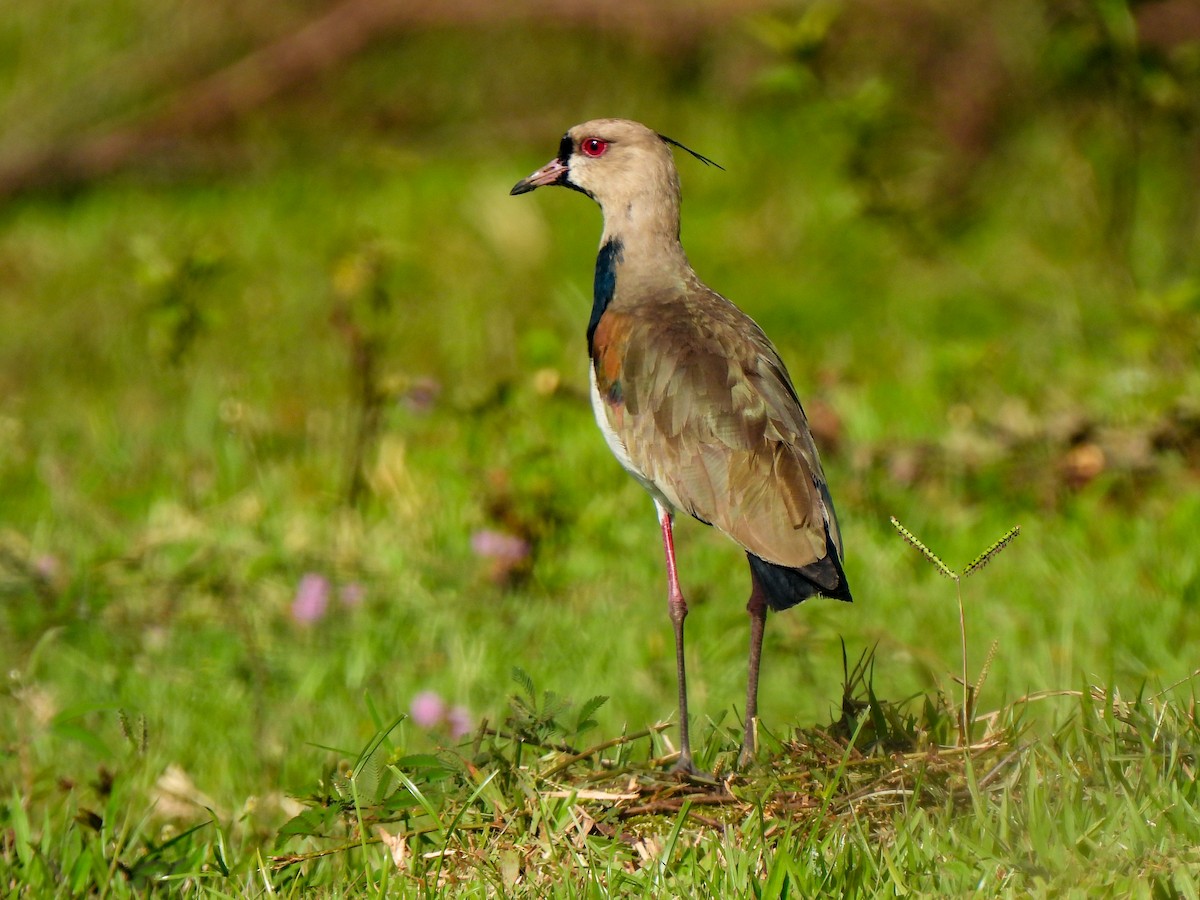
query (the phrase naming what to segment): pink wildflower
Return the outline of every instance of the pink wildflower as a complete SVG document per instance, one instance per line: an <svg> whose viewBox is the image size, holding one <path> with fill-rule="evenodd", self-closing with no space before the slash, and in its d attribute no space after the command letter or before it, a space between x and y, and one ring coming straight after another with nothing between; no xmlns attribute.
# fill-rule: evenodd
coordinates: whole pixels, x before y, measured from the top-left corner
<svg viewBox="0 0 1200 900"><path fill-rule="evenodd" d="M448 711L445 718L450 735L453 739L458 739L473 731L473 726L470 715L466 708L461 706L457 706Z"/></svg>
<svg viewBox="0 0 1200 900"><path fill-rule="evenodd" d="M413 720L418 726L428 729L434 728L441 724L445 713L445 706L440 696L433 691L423 691L414 697L411 704L410 711Z"/></svg>
<svg viewBox="0 0 1200 900"><path fill-rule="evenodd" d="M440 695L432 691L423 691L414 696L410 708L411 717L414 723L423 729L445 729L453 739L458 739L469 733L473 728L470 715L465 707L458 706L448 709Z"/></svg>
<svg viewBox="0 0 1200 900"><path fill-rule="evenodd" d="M292 617L298 624L309 625L320 620L325 614L327 608L330 590L329 580L318 573L306 573L300 580L291 610Z"/></svg>
<svg viewBox="0 0 1200 900"><path fill-rule="evenodd" d="M529 543L519 537L490 529L482 529L474 533L471 538L471 545L473 552L480 556L498 560L509 563L516 563L525 559L530 553Z"/></svg>

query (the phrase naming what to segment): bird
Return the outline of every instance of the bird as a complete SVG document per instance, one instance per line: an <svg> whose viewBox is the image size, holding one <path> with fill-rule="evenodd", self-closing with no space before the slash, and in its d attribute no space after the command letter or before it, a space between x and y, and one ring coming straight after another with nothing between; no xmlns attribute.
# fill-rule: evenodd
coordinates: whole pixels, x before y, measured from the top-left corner
<svg viewBox="0 0 1200 900"><path fill-rule="evenodd" d="M543 186L561 186L583 193L601 206L603 227L594 273L593 303L586 331L592 406L599 428L616 459L652 497L661 531L667 578L668 610L675 638L680 738L675 772L698 777L690 741L684 647L684 622L688 612L676 563L673 524L679 511L721 531L746 551L752 584L747 604L750 626L745 728L737 766L749 766L757 752L759 670L767 610L783 611L817 595L849 602L852 598L844 570L841 532L816 447L796 390L775 345L747 314L699 280L680 242L681 186L672 148L680 148L710 166L714 162L642 124L628 119L600 118L571 127L561 139L556 157L511 188L511 195L523 195Z"/></svg>

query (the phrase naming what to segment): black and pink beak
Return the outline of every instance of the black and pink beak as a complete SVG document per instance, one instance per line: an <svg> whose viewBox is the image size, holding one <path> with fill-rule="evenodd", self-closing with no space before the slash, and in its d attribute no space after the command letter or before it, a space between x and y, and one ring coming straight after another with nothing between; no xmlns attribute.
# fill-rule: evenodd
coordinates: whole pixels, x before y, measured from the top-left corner
<svg viewBox="0 0 1200 900"><path fill-rule="evenodd" d="M561 139L558 156L547 164L516 184L510 191L510 195L519 195L532 191L541 186L558 185L569 187L575 187L568 179L569 167L568 162L574 149L573 142L569 134L565 134Z"/></svg>
<svg viewBox="0 0 1200 900"><path fill-rule="evenodd" d="M541 186L564 184L569 169L567 163L562 159L556 158L527 177L518 182L510 191L510 195L518 195L532 191Z"/></svg>

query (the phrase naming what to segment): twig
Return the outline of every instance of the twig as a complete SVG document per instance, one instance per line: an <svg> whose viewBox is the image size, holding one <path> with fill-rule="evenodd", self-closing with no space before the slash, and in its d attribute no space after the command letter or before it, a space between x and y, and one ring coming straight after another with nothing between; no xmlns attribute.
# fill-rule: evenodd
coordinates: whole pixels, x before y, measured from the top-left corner
<svg viewBox="0 0 1200 900"><path fill-rule="evenodd" d="M618 813L622 818L626 818L640 815L650 815L661 812L678 812L684 804L722 806L745 803L732 794L708 794L706 795L691 795L652 801L638 806L619 808Z"/></svg>
<svg viewBox="0 0 1200 900"><path fill-rule="evenodd" d="M1015 758L1021 755L1033 745L1028 744L1016 748L1004 757L998 762L979 780L978 785L981 789L985 787Z"/></svg>
<svg viewBox="0 0 1200 900"><path fill-rule="evenodd" d="M270 857L273 871L278 871L300 863L363 848L361 847L382 843L380 836L372 836L350 843L302 854L291 854ZM440 831L441 827L437 823L396 833L391 840L406 840L411 837ZM459 824L455 830L485 831L497 828L497 824L493 822Z"/></svg>
<svg viewBox="0 0 1200 900"><path fill-rule="evenodd" d="M478 733L506 739L531 746L540 747L562 753L577 754L577 749L567 744L542 741L530 740L520 735L496 729L486 726L482 726Z"/></svg>
<svg viewBox="0 0 1200 900"><path fill-rule="evenodd" d="M601 743L581 752L573 752L568 756L559 760L541 775L545 778L551 778L574 763L587 758L615 746L634 742L670 727L670 723L660 723L633 734L621 736Z"/></svg>

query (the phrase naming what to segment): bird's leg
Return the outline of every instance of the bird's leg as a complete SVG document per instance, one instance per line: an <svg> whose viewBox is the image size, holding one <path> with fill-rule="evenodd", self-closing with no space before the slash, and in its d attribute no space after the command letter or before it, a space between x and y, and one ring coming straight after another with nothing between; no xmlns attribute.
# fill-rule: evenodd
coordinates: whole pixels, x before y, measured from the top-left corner
<svg viewBox="0 0 1200 900"><path fill-rule="evenodd" d="M753 760L756 750L757 714L757 698L761 651L767 613L767 601L757 579L752 576L752 590L747 605L747 611L750 617L750 635L745 729L743 744L738 761L739 768L745 767Z"/></svg>
<svg viewBox="0 0 1200 900"><path fill-rule="evenodd" d="M669 613L674 632L677 669L678 699L680 719L680 756L673 770L689 774L695 774L690 744L684 649L684 623L688 610L679 584L673 540L672 525L673 516L670 509L656 500L665 553L668 579L668 599Z"/></svg>

